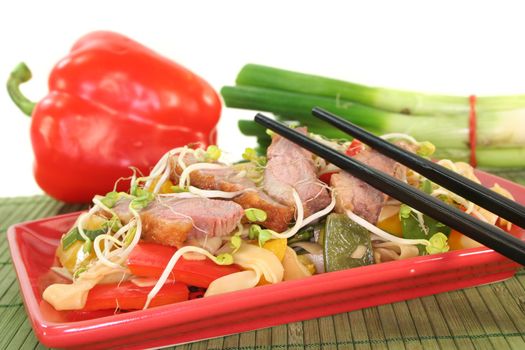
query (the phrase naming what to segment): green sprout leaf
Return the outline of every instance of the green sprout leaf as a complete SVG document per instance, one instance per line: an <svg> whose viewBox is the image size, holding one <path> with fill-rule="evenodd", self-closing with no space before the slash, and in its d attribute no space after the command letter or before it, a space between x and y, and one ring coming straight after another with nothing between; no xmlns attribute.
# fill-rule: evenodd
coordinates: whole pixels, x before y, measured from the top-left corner
<svg viewBox="0 0 525 350"><path fill-rule="evenodd" d="M238 252L237 251L240 249L242 241L240 236L236 235L234 235L233 237L232 235L230 242L230 246L234 249L232 253Z"/></svg>
<svg viewBox="0 0 525 350"><path fill-rule="evenodd" d="M260 209L254 208L249 208L245 210L245 215L247 219L251 222L264 222L267 218L267 213L264 211Z"/></svg>
<svg viewBox="0 0 525 350"><path fill-rule="evenodd" d="M141 188L138 188L135 190L136 198L131 201L130 205L133 209L138 210L142 209L148 205L155 197L154 194Z"/></svg>
<svg viewBox="0 0 525 350"><path fill-rule="evenodd" d="M221 154L221 150L215 145L209 145L207 149L205 155L205 160L209 162L212 161L216 161L220 158Z"/></svg>
<svg viewBox="0 0 525 350"><path fill-rule="evenodd" d="M399 213L400 219L408 219L412 210L410 207L404 204L403 203L400 207Z"/></svg>
<svg viewBox="0 0 525 350"><path fill-rule="evenodd" d="M428 254L434 254L441 253L449 251L448 240L447 236L443 233L439 232L435 234L429 239L430 245L426 246L425 248Z"/></svg>
<svg viewBox="0 0 525 350"><path fill-rule="evenodd" d="M428 194L431 194L432 190L432 184L430 180L426 179L424 180L423 180L420 186L420 189L424 192Z"/></svg>
<svg viewBox="0 0 525 350"><path fill-rule="evenodd" d="M260 231L262 230L260 226L258 225L251 225L249 231L248 237L252 240L258 238L259 234Z"/></svg>
<svg viewBox="0 0 525 350"><path fill-rule="evenodd" d="M253 148L246 148L243 154L242 153L242 158L248 161L254 161L258 158L257 153Z"/></svg>
<svg viewBox="0 0 525 350"><path fill-rule="evenodd" d="M432 155L435 152L436 148L432 143L428 141L424 141L419 144L419 148L417 150L417 154L423 157L428 157Z"/></svg>
<svg viewBox="0 0 525 350"><path fill-rule="evenodd" d="M265 229L260 231L258 237L259 246L261 247L269 240L273 238L272 231L270 230Z"/></svg>
<svg viewBox="0 0 525 350"><path fill-rule="evenodd" d="M109 208L113 208L116 203L120 198L120 193L116 192L117 191L113 191L108 193L101 199L102 204L103 204Z"/></svg>
<svg viewBox="0 0 525 350"><path fill-rule="evenodd" d="M221 254L216 257L216 263L220 265L229 265L233 264L234 260L232 255L227 253L223 253L225 254Z"/></svg>
<svg viewBox="0 0 525 350"><path fill-rule="evenodd" d="M256 150L252 148L246 148L245 151L242 156L244 160L250 161L251 162L259 166L263 167L265 166L267 162L267 158L264 156L259 156Z"/></svg>

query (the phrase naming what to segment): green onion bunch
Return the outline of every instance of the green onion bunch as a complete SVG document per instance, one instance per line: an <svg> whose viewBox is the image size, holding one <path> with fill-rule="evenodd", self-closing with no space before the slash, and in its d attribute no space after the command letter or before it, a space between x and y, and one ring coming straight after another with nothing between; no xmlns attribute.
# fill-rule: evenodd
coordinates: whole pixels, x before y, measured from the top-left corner
<svg viewBox="0 0 525 350"><path fill-rule="evenodd" d="M228 107L247 109L274 113L280 121L295 121L307 126L309 131L334 139L348 139L348 135L313 117L310 110L317 105L377 134L398 133L406 133L419 140L429 141L437 147L434 157L468 162L470 157L469 126L470 103L468 97L429 94L366 86L329 78L252 64L248 64L242 68L237 77L235 86L226 86L220 91ZM476 155L479 167L493 169L498 168L502 169L525 168L525 95L514 95L510 96L479 96L476 101L477 129ZM261 152L269 145L270 139L264 129L250 120L241 120L238 125L243 134L257 137Z"/></svg>

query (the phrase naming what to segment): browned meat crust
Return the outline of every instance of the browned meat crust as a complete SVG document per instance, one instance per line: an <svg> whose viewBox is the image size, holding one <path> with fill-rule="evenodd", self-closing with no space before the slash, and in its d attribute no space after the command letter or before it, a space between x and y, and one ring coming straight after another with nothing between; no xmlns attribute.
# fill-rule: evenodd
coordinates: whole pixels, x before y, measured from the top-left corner
<svg viewBox="0 0 525 350"><path fill-rule="evenodd" d="M143 226L142 237L145 241L153 242L165 245L180 247L186 241L188 234L193 228L193 224L191 218L178 217L170 219L161 219L152 211L140 213Z"/></svg>
<svg viewBox="0 0 525 350"><path fill-rule="evenodd" d="M277 232L282 232L287 229L294 215L294 211L293 207L287 207L276 202L262 192L248 191L235 198L234 201L239 204L245 209L252 208L257 208L263 210L267 213L267 217L266 221L259 223L263 226Z"/></svg>

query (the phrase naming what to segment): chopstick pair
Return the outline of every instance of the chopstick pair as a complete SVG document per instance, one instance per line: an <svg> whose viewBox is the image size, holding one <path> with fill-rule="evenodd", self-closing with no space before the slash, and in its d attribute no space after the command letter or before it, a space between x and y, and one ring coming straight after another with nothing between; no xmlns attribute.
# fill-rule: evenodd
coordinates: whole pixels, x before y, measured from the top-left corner
<svg viewBox="0 0 525 350"><path fill-rule="evenodd" d="M261 114L257 114L254 119L258 123L319 156L366 183L388 195L416 209L442 223L466 235L484 245L524 266L525 264L525 242L494 226L482 221L419 190L403 182L316 141L301 133ZM313 115L328 122L337 128L357 138L377 151L416 171L431 180L507 220L525 228L525 207L481 186L453 172L448 169L402 149L333 114L319 108L313 108Z"/></svg>

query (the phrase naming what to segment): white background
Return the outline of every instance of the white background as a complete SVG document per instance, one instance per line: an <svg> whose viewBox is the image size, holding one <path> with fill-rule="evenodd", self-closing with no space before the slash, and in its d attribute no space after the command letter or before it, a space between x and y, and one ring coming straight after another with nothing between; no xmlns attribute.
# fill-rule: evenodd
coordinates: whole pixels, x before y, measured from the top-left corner
<svg viewBox="0 0 525 350"><path fill-rule="evenodd" d="M35 101L47 94L47 77L54 64L65 55L76 39L91 31L103 29L118 31L146 45L189 68L206 79L218 90L221 86L233 84L236 74L245 63L252 62L334 77L366 84L442 93L467 95L525 93L525 9L521 2L491 1L482 2L466 1L369 1L365 2L329 1L194 1L185 3L174 1L62 1L17 1L0 1L0 81L5 81L11 69L20 61L25 61L33 71L33 79L23 87L24 93ZM0 197L41 193L32 177L32 151L29 136L30 120L13 106L4 88L0 88ZM253 112L225 109L219 127L219 145L235 154L240 154L246 145L252 145L253 141L243 138L237 130L236 121L239 117L250 118Z"/></svg>

